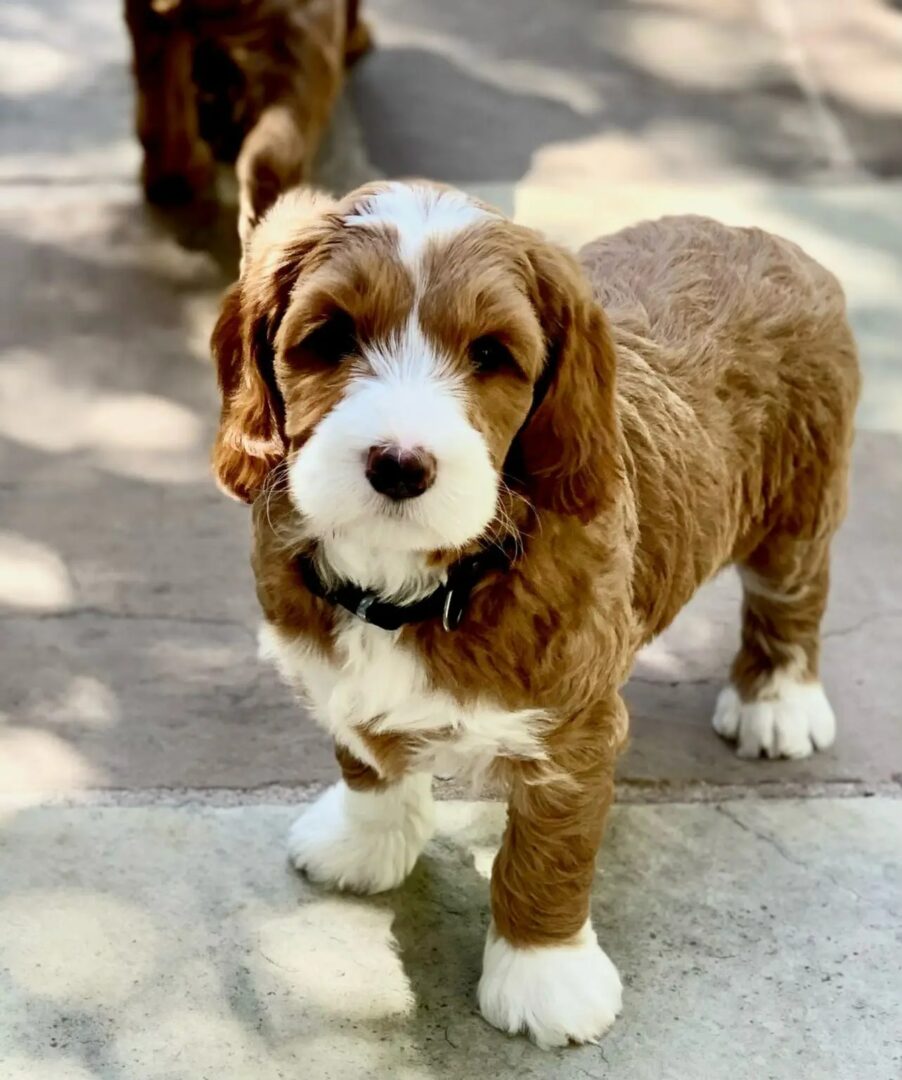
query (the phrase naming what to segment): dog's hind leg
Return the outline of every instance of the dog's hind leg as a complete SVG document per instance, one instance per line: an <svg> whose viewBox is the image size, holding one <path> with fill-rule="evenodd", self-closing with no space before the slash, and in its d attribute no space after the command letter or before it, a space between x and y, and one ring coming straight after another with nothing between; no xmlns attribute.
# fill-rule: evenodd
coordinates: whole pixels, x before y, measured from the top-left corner
<svg viewBox="0 0 902 1080"><path fill-rule="evenodd" d="M731 679L718 698L713 720L715 731L737 743L737 752L741 757L801 758L831 745L835 735L835 718L819 679L820 626L828 595L830 536L801 539L776 532L738 566L744 589L741 646L731 669Z"/></svg>
<svg viewBox="0 0 902 1080"><path fill-rule="evenodd" d="M300 184L306 179L317 140L310 140L305 131L307 125L296 104L290 100L267 106L246 137L236 163L236 170L239 188L239 233L243 244L246 244L254 228L281 193Z"/></svg>
<svg viewBox="0 0 902 1080"><path fill-rule="evenodd" d="M367 23L360 15L359 10L360 4L359 0L348 0L346 24L347 28L345 50L345 62L348 67L352 65L372 48L372 37Z"/></svg>

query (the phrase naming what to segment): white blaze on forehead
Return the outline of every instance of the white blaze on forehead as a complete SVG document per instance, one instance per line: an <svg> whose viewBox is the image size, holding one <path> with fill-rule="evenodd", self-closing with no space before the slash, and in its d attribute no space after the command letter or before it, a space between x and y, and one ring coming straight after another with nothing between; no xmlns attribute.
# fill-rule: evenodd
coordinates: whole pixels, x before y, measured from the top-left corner
<svg viewBox="0 0 902 1080"><path fill-rule="evenodd" d="M426 242L438 236L447 236L493 216L464 193L456 190L444 190L422 185L391 183L365 201L354 214L345 219L348 226L366 226L381 224L393 226L398 232L401 258L410 265L419 259Z"/></svg>
<svg viewBox="0 0 902 1080"><path fill-rule="evenodd" d="M424 334L416 312L412 312L401 329L386 338L373 343L362 350L374 376L396 383L436 382L448 390L455 389L462 394L462 383L459 377L452 375L448 359L440 354Z"/></svg>

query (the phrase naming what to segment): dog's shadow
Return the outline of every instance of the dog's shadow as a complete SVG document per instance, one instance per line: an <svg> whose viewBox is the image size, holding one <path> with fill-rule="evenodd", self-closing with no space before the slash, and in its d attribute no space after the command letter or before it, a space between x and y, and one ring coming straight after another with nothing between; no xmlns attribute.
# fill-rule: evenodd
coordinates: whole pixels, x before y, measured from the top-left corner
<svg viewBox="0 0 902 1080"><path fill-rule="evenodd" d="M477 870L472 856L465 851L431 845L403 886L377 901L392 912L391 930L398 956L409 984L413 1005L411 1016L416 1033L426 1038L435 1030L443 1034L450 1025L457 1026L461 1018L478 1017L475 1005L475 988L480 974L483 944L489 919L489 884Z"/></svg>
<svg viewBox="0 0 902 1080"><path fill-rule="evenodd" d="M491 863L501 838L506 809L499 802L470 805L440 803L440 820L454 815L453 828L440 832L429 845L403 886L372 901L392 914L391 933L411 994L410 1010L401 1023L404 1040L426 1066L441 1076L450 1068L465 1075L482 1075L491 1068L532 1072L536 1067L553 1076L559 1067L558 1054L538 1050L527 1038L505 1036L484 1022L477 1005L477 987L481 971L484 942L490 918L489 880ZM621 943L609 898L593 897L593 914L601 930L620 947ZM593 1065L599 1054L597 1046L568 1050L572 1063ZM384 1021L380 1035L395 1041L400 1035L398 1019Z"/></svg>
<svg viewBox="0 0 902 1080"><path fill-rule="evenodd" d="M238 217L237 203L229 194L228 185L224 183L228 194L212 194L189 205L163 207L145 203L141 210L152 232L167 236L182 250L189 253L203 253L210 257L224 283L233 281L237 276L241 253L241 246L237 227Z"/></svg>
<svg viewBox="0 0 902 1080"><path fill-rule="evenodd" d="M405 1035L429 1064L440 1068L446 1058L459 1061L461 1050L482 1042L492 1032L479 1015L476 999L485 936L489 921L489 867L500 838L504 807L493 803L464 811L473 817L464 829L442 830L428 846L403 886L373 901L391 914L391 935L411 994L410 1010L403 1022ZM449 804L442 804L440 812L445 813Z"/></svg>

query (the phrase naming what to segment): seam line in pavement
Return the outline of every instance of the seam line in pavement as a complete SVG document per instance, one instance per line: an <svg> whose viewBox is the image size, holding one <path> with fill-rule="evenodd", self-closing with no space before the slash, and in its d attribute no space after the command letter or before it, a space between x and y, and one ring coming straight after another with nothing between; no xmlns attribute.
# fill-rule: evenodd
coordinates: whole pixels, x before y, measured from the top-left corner
<svg viewBox="0 0 902 1080"><path fill-rule="evenodd" d="M246 788L226 788L162 787L97 789L74 793L35 792L22 794L0 793L0 810L40 808L88 809L110 807L188 806L231 807L269 805L290 805L307 801L330 785L325 782L311 782L297 785L269 784ZM737 801L872 798L902 799L902 779L901 775L892 780L871 783L860 781L797 782L765 781L759 783L714 785L706 783L676 785L623 781L618 782L616 802L625 805L658 804L716 803ZM435 795L441 800L454 799L494 801L499 797L490 793L473 793L450 784L440 785Z"/></svg>

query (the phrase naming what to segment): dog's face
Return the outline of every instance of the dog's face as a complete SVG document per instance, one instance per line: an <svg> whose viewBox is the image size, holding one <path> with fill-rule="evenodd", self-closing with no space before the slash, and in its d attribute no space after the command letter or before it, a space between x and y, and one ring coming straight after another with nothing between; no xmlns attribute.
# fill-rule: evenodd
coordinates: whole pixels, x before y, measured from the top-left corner
<svg viewBox="0 0 902 1080"><path fill-rule="evenodd" d="M425 184L392 184L365 188L337 204L298 195L285 198L255 232L240 279L227 298L213 338L223 392L223 415L213 463L225 488L250 502L278 468L310 536L358 539L365 545L404 551L453 551L480 537L496 518L502 486L513 478L544 505L585 518L597 512L603 497L604 454L611 423L613 356L603 316L570 258L459 192Z"/></svg>

